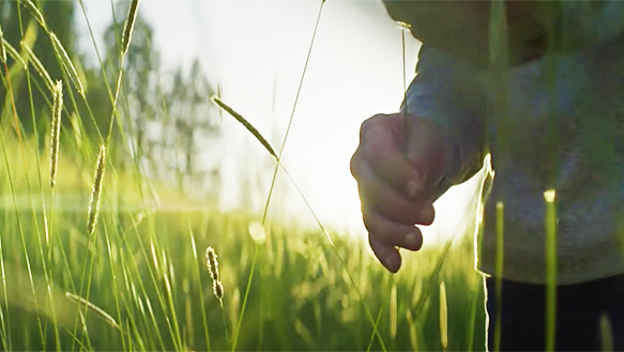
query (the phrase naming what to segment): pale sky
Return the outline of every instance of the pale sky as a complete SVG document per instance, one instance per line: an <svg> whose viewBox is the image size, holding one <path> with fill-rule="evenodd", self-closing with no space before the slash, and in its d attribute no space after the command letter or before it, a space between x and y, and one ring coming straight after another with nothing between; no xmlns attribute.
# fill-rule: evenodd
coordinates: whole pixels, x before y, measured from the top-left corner
<svg viewBox="0 0 624 352"><path fill-rule="evenodd" d="M323 223L330 228L349 231L359 237L365 236L356 185L349 172L349 160L357 145L360 124L367 118L377 113L396 112L403 96L401 32L388 16L378 0L326 0L317 35L284 155L284 163ZM141 0L140 12L155 28L155 38L165 65L189 64L195 57L199 57L209 80L222 83L224 101L248 119L279 149L291 113L321 0ZM227 115L223 122L226 133L225 157L226 189L233 193L223 201L223 208L238 206L227 200L237 198L238 187L237 176L245 172L260 173L263 180L260 196L265 199L273 171L272 167L262 169L260 164L273 165L270 157L245 129ZM478 184L473 180L471 184L453 189L436 204L437 219L433 226L425 231L425 244L466 231L459 221L475 214L464 211ZM313 225L312 218L292 186L288 183L285 190L280 188L268 215L274 219L295 219L306 225ZM111 20L110 0L85 0L88 16L96 32L101 32ZM406 59L408 84L413 77L419 43L408 37ZM83 48L93 48L90 40L85 38ZM85 21L79 13L79 24ZM275 90L275 109L272 101Z"/></svg>

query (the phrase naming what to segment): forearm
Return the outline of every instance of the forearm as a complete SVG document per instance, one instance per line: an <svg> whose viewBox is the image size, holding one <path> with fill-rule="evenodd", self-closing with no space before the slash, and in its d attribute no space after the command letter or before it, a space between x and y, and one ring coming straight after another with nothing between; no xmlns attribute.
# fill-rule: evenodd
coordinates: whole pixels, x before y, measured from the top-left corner
<svg viewBox="0 0 624 352"><path fill-rule="evenodd" d="M463 65L446 54L431 48L423 48L420 53L416 77L408 88L401 110L411 119L418 118L423 119L436 126L443 136L440 147L445 150L446 164L445 181L440 184L436 194L440 197L450 186L462 183L472 177L482 166L483 162L484 122L486 111L486 105L485 94L477 77L477 71ZM410 129L408 120L406 127L408 134Z"/></svg>

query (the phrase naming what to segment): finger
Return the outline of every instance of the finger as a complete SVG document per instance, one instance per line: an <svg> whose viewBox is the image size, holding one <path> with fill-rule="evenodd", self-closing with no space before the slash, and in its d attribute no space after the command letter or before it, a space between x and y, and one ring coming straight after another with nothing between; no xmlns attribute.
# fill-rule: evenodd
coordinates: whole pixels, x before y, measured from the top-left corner
<svg viewBox="0 0 624 352"><path fill-rule="evenodd" d="M364 224L369 233L375 237L381 242L387 245L400 247L414 251L418 250L421 248L423 240L421 231L416 226L402 223L397 223L377 212L369 209L364 209L363 212Z"/></svg>
<svg viewBox="0 0 624 352"><path fill-rule="evenodd" d="M432 199L433 195L426 197L425 196L410 200L404 193L399 193L387 183L377 178L377 174L365 164L360 167L358 175L358 187L363 206L379 212L392 220L409 225L418 224L429 225L433 222L434 214L432 203Z"/></svg>
<svg viewBox="0 0 624 352"><path fill-rule="evenodd" d="M399 269L401 265L401 257L397 249L393 246L388 245L380 241L373 235L369 234L369 244L375 255L385 268L391 272L396 273Z"/></svg>
<svg viewBox="0 0 624 352"><path fill-rule="evenodd" d="M403 152L404 137L403 134L403 123L404 119L402 114L394 114L392 115L377 115L365 121L362 125L360 136L360 144L354 156L355 162L364 162L370 165L375 165L375 171L378 175L378 177L388 183L399 192L408 192L408 194L414 194L420 187L422 182L420 173L406 158Z"/></svg>

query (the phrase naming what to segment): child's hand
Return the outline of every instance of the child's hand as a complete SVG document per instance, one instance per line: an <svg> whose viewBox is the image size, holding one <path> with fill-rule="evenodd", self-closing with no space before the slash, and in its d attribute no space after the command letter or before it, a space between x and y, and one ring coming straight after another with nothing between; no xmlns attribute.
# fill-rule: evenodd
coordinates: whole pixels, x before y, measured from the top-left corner
<svg viewBox="0 0 624 352"><path fill-rule="evenodd" d="M439 129L423 119L399 114L377 115L369 119L362 124L360 135L360 143L351 160L351 171L358 184L364 223L369 233L369 243L376 256L387 269L394 273L400 269L401 259L397 247L401 247L411 250L419 250L422 244L422 234L415 224L430 225L434 218L433 201L437 186L443 175L446 163L446 147Z"/></svg>

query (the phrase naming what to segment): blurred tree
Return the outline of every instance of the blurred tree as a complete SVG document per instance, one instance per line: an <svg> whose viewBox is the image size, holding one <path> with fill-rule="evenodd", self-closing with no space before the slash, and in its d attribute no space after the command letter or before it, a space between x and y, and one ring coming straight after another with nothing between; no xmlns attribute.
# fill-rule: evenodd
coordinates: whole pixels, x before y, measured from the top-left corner
<svg viewBox="0 0 624 352"><path fill-rule="evenodd" d="M216 119L216 110L210 100L214 92L201 68L199 61L195 60L186 76L181 65L172 73L166 71L161 67L159 51L154 44L154 29L144 18L139 10L133 33L131 45L124 61L123 91L120 97L121 110L125 130L131 132L134 157L143 173L151 172L151 176L163 179L169 178L172 172L181 190L189 181L194 187L201 183L205 186L209 182L207 189L216 190L220 176L218 162L213 163L207 168L200 169L195 166L199 161L200 149L197 145L205 145L219 136L220 129ZM106 53L106 70L110 82L115 82L119 73L120 57L120 37L129 5L129 1L118 1L115 5L115 21L109 25L105 33ZM142 167L146 164L150 166L147 171Z"/></svg>
<svg viewBox="0 0 624 352"><path fill-rule="evenodd" d="M35 114L34 119L31 113L31 103L28 85L23 82L16 82L13 86L16 108L20 122L24 128L26 133L33 132L33 127L38 127L42 136L49 127L49 120L42 121L42 116L47 115L48 108L45 98L51 99L51 94L37 75L33 73L31 76L33 80L32 91L32 105ZM77 40L77 34L74 19L74 1L34 0L35 5L39 8L45 19L48 27L58 38L72 59L77 59L75 44ZM20 51L20 42L28 24L34 19L30 12L16 0L5 0L0 5L0 20L5 39L14 47ZM53 80L63 79L61 67L57 59L49 38L41 28L37 25L38 35L32 50L46 69ZM4 102L7 92L7 88L0 90L0 99ZM66 84L64 89L69 89L70 85ZM33 126L33 120L37 121L35 126ZM42 87L41 92L36 86Z"/></svg>
<svg viewBox="0 0 624 352"><path fill-rule="evenodd" d="M173 76L173 82L167 95L167 109L170 123L169 127L174 127L176 132L173 136L173 143L182 157L177 159L178 184L182 186L184 178L190 181L192 186L202 183L209 191L209 197L218 197L220 174L220 160L214 152L208 160L201 160L204 151L214 150L215 144L210 148L206 147L217 139L221 133L218 116L218 112L209 99L215 93L201 68L200 62L196 59L191 66L188 76L184 75L182 67L179 67ZM199 161L208 166L196 171L194 166Z"/></svg>
<svg viewBox="0 0 624 352"><path fill-rule="evenodd" d="M124 60L123 87L118 104L123 105L121 112L124 116L123 121L123 127L135 137L128 142L132 143L135 158L139 163L146 156L145 149L146 130L149 122L157 119L157 113L159 109L159 87L160 55L158 51L152 44L154 31L152 26L144 20L140 8L133 31L131 44ZM121 35L130 3L129 1L117 1L114 6L114 20L107 28L104 35L104 40L106 47L106 58L105 63L108 80L111 84L111 88L113 91L120 71L120 59Z"/></svg>

